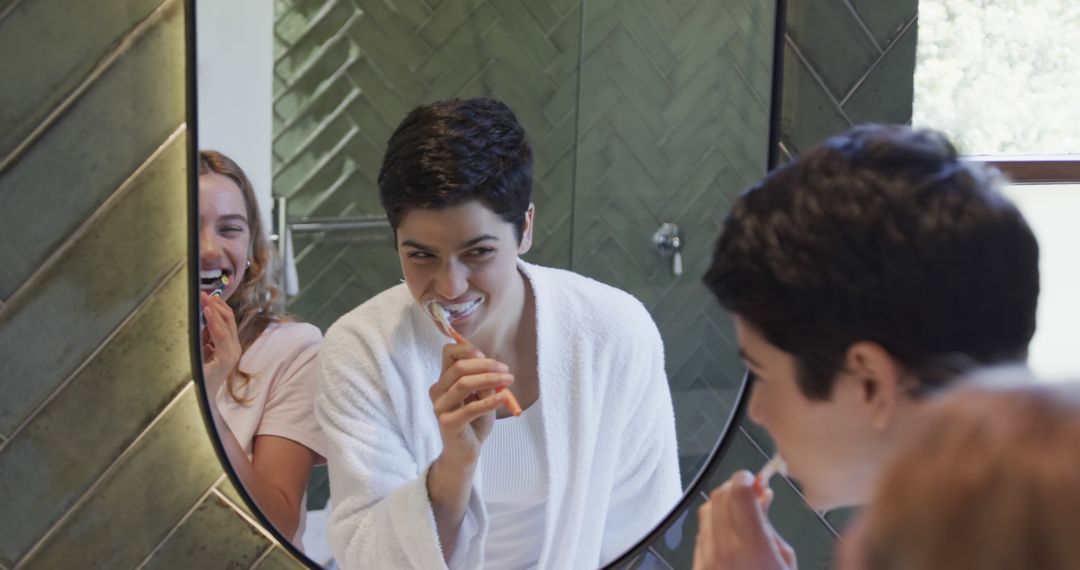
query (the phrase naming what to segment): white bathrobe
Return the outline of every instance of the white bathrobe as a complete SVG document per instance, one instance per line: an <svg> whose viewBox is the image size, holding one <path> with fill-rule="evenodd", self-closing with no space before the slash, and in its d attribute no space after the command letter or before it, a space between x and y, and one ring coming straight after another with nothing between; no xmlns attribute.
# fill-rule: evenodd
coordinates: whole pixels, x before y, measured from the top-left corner
<svg viewBox="0 0 1080 570"><path fill-rule="evenodd" d="M594 569L615 559L659 523L681 497L674 418L664 367L662 339L645 308L631 295L574 273L518 262L535 296L542 423L548 452L547 473L550 493L538 569ZM344 316L328 330L320 355L321 375L315 410L329 441L328 461L333 508L329 528L330 545L342 569L446 568L426 487L427 470L442 450L440 433L427 390L441 374L441 347L447 343L403 284L383 292ZM450 568L482 569L484 544L488 524L479 469Z"/></svg>

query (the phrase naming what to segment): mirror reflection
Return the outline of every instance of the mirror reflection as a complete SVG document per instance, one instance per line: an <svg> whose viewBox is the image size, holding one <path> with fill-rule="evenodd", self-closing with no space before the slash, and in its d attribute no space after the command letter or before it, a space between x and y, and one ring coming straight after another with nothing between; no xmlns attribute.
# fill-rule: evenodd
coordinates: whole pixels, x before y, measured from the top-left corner
<svg viewBox="0 0 1080 570"><path fill-rule="evenodd" d="M217 171L200 178L201 270L206 320L205 367L219 435L239 478L269 520L316 564L346 567L597 567L613 560L646 535L674 507L717 443L742 382L742 368L730 334L730 318L700 283L731 197L766 171L774 2L719 2L674 7L660 1L639 3L643 12L569 2L547 5L482 2L462 14L433 6L358 2L198 3L199 145L207 156L229 161L253 184ZM244 306L242 291L259 302Z"/></svg>
<svg viewBox="0 0 1080 570"><path fill-rule="evenodd" d="M285 315L272 260L272 250L261 222L251 184L242 169L228 157L215 151L199 152L198 200L200 259L199 275L203 318L203 372L213 422L228 459L253 499L282 534L300 544L305 520L300 507L312 467L326 455L324 438L311 407L318 380L316 357L321 340L320 330L309 324L297 322Z"/></svg>

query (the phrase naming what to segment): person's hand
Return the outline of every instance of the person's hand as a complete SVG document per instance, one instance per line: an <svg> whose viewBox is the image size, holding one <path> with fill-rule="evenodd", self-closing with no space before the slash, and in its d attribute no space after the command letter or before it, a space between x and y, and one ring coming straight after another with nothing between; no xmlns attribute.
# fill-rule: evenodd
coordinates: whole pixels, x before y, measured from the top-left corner
<svg viewBox="0 0 1080 570"><path fill-rule="evenodd" d="M765 514L772 499L772 491L767 489L759 496L754 489L754 476L747 471L738 471L726 482L710 494L710 499L698 510L699 530L695 547L694 570L795 570L797 566L795 552L775 531Z"/></svg>
<svg viewBox="0 0 1080 570"><path fill-rule="evenodd" d="M203 350L203 371L207 392L210 396L209 400L213 402L217 392L238 363L241 355L241 348L238 336L237 324L233 311L221 297L200 292L200 302L206 323L202 334Z"/></svg>
<svg viewBox="0 0 1080 570"><path fill-rule="evenodd" d="M509 386L514 380L505 364L485 357L480 351L470 344L449 344L443 348L442 373L439 379L431 388L429 393L439 425L443 446L442 456L446 461L463 466L474 466L478 460L481 446L492 430L496 410L505 403L509 391L496 392L496 388Z"/></svg>

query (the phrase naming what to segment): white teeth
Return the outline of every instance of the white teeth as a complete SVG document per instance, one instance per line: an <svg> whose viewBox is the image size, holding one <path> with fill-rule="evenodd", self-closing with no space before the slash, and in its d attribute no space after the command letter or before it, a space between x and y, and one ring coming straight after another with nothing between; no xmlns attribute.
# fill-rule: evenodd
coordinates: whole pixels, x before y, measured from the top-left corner
<svg viewBox="0 0 1080 570"><path fill-rule="evenodd" d="M215 270L200 270L200 279L216 279L220 278L223 272L220 268Z"/></svg>
<svg viewBox="0 0 1080 570"><path fill-rule="evenodd" d="M453 315L461 314L470 310L479 305L483 300L483 298L479 298L471 302L452 305L443 305L443 307Z"/></svg>

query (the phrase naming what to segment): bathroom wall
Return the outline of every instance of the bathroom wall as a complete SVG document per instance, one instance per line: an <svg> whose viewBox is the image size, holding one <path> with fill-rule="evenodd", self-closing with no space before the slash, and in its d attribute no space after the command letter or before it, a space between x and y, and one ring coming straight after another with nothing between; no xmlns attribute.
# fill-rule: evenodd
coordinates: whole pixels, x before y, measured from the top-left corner
<svg viewBox="0 0 1080 570"><path fill-rule="evenodd" d="M184 11L180 0L69 2L62 0L0 0L0 225L4 236L0 248L0 420L0 568L151 567L296 567L289 555L251 523L225 479L204 427L192 381L188 341L187 227Z"/></svg>
<svg viewBox="0 0 1080 570"><path fill-rule="evenodd" d="M787 8L787 29L785 39L781 151L789 156L827 136L844 130L849 126L865 122L906 123L911 121L916 43L918 0L789 0Z"/></svg>

